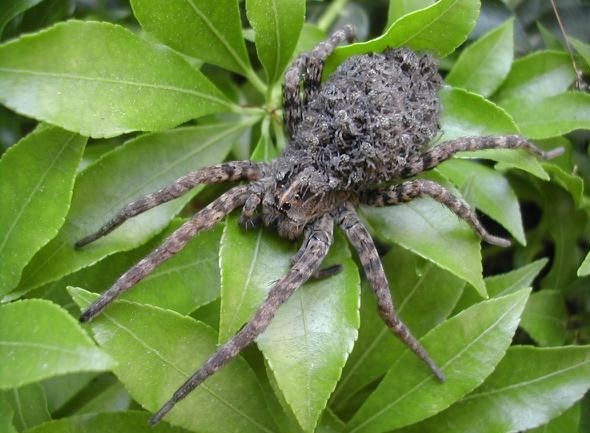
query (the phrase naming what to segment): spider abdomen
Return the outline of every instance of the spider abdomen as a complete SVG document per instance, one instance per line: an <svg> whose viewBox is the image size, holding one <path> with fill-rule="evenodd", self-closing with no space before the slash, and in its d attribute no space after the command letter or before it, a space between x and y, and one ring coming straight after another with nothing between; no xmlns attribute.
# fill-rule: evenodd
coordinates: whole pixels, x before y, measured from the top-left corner
<svg viewBox="0 0 590 433"><path fill-rule="evenodd" d="M401 170L437 132L440 109L438 94L442 81L433 58L427 54L418 54L407 48L399 48L380 53L374 53L350 57L340 66L310 99L303 115L302 123L295 133L291 148L315 163L320 171L329 176L331 185L334 189L349 189L383 182L399 177Z"/></svg>

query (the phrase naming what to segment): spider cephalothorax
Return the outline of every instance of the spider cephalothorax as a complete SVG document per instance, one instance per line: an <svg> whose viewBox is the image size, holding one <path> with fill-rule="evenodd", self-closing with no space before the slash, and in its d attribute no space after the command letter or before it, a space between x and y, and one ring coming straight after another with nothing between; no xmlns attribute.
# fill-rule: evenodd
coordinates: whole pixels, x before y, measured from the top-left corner
<svg viewBox="0 0 590 433"><path fill-rule="evenodd" d="M351 57L343 63L325 83L321 83L324 62L338 43L353 39L352 28L346 27L321 43L309 53L300 55L286 71L283 91L285 124L290 137L289 145L278 159L272 162L235 161L204 168L181 177L173 184L129 204L97 232L79 241L76 246L81 247L107 234L127 219L185 193L199 184L243 180L251 182L231 189L196 214L166 239L164 243L120 277L115 284L84 312L80 319L85 322L97 316L112 300L144 278L157 266L178 252L200 231L210 228L233 210L242 206L241 224L245 229L255 225L259 206L263 224L276 229L282 237L293 239L303 236L303 241L288 273L271 288L267 298L251 319L237 334L224 344L180 387L151 420L152 424L158 422L173 406L207 378L233 358L266 329L279 307L309 278L330 275L337 267L321 271L320 266L332 243L334 221L344 231L355 250L378 301L380 315L392 331L427 364L439 380L444 380L443 373L397 315L379 255L369 233L355 212L355 205L380 206L401 204L418 197L428 196L444 205L469 224L484 241L506 247L510 241L489 234L481 224L473 210L462 200L437 183L423 179L403 180L435 167L458 152L488 148L522 148L544 159L559 155L562 149L545 152L520 136L465 137L442 143L430 148L425 147L437 132L440 109L438 94L442 81L432 57L403 48Z"/></svg>

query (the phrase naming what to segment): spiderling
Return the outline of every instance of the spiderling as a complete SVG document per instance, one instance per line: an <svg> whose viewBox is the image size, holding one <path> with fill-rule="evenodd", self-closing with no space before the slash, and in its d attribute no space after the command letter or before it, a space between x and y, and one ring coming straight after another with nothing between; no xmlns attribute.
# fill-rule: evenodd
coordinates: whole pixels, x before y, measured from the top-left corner
<svg viewBox="0 0 590 433"><path fill-rule="evenodd" d="M420 179L404 180L431 169L458 152L494 148L521 148L545 160L563 153L561 147L546 153L523 137L515 135L459 138L428 148L428 144L438 132L441 108L438 95L442 82L432 55L401 48L350 57L322 84L321 79L325 61L339 43L354 40L353 29L347 25L310 51L299 56L286 71L283 87L283 100L285 124L290 140L283 154L273 162L234 161L203 168L183 176L172 184L127 205L115 217L96 232L75 244L79 248L107 234L132 217L180 196L198 185L234 181L249 181L227 191L195 215L167 238L164 243L126 272L79 317L82 322L88 322L98 315L119 295L149 275L157 266L177 253L199 232L211 228L235 208L242 207L240 221L243 228L252 228L260 222L277 230L280 236L290 239L304 238L287 274L273 285L267 298L244 327L213 354L173 395L151 419L150 424L156 424L183 398L238 354L266 329L279 307L308 279L328 276L340 270L338 266L325 269L319 268L332 243L334 222L344 231L355 250L378 301L379 313L389 328L423 361L441 382L446 376L397 315L382 264L372 238L354 210L360 204L377 207L405 203L419 197L429 197L445 206L470 225L482 240L500 246L510 246L510 241L488 233L467 203L436 182Z"/></svg>

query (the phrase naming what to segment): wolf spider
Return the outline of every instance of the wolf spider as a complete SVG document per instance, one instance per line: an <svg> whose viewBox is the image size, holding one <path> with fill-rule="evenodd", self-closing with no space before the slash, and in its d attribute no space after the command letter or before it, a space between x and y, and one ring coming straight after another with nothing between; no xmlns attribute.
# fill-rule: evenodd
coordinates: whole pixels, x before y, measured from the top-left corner
<svg viewBox="0 0 590 433"><path fill-rule="evenodd" d="M325 60L339 43L353 40L353 28L344 27L309 52L299 56L286 71L283 88L284 119L291 142L279 158L271 162L234 161L203 168L183 176L172 184L127 205L114 218L93 234L76 243L79 248L107 234L128 219L158 205L178 197L198 185L243 180L249 182L230 189L195 215L166 239L164 243L126 272L79 317L82 322L89 322L119 295L139 282L163 262L178 252L199 232L210 228L236 208L242 206L240 224L245 228L253 227L260 219L264 225L275 228L280 236L293 240L303 235L303 241L286 275L274 284L264 302L245 326L222 346L185 382L149 421L154 425L192 390L232 359L265 330L280 306L310 278L326 276L338 271L337 267L319 269L332 243L334 221L345 232L355 250L378 301L379 313L389 328L424 361L440 381L446 380L444 374L397 315L382 264L372 238L354 210L357 205L377 206L396 205L421 197L429 197L446 206L460 218L467 222L484 241L501 246L509 246L511 241L489 234L467 203L433 181L421 179L400 181L431 169L461 151L495 148L521 148L546 160L562 153L563 148L545 152L522 137L515 135L459 138L430 148L424 148L439 130L440 103L438 95L442 82L433 57L427 54L418 54L407 48L390 49L384 52L354 56L348 59L322 84L321 79ZM255 212L261 206L261 219Z"/></svg>

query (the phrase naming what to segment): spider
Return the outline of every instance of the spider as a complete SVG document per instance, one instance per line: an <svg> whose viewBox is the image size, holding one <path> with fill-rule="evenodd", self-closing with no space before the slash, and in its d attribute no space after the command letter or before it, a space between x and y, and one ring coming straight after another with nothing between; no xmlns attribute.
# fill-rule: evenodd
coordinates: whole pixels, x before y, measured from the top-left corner
<svg viewBox="0 0 590 433"><path fill-rule="evenodd" d="M115 217L96 232L76 243L79 248L107 234L130 218L158 205L176 198L198 185L241 180L250 182L230 189L199 212L167 238L164 243L126 272L80 316L81 322L89 322L119 295L139 282L163 262L178 252L199 232L210 228L235 209L242 206L239 223L245 228L252 228L259 222L276 229L281 238L296 239L303 236L301 247L293 258L291 268L271 289L266 299L246 325L212 355L173 395L149 421L155 425L183 398L238 354L265 330L280 306L308 279L325 277L339 271L338 266L321 270L320 265L331 247L334 222L343 230L357 253L367 278L377 298L379 313L387 325L430 369L441 382L445 380L444 374L398 316L379 255L372 238L355 211L356 205L377 206L396 205L421 197L429 197L447 207L472 227L482 240L500 246L509 246L511 241L489 234L468 204L437 183L425 179L403 180L429 170L461 151L495 148L522 148L545 160L563 153L561 148L545 152L521 136L515 135L459 138L430 148L425 146L439 131L440 104L438 94L443 82L434 59L430 54L419 54L405 47L350 57L322 84L321 79L325 61L339 43L354 40L353 28L346 26L308 52L297 57L285 73L283 88L284 119L290 142L281 156L272 162L233 161L204 168L181 177L172 184L127 205Z"/></svg>

